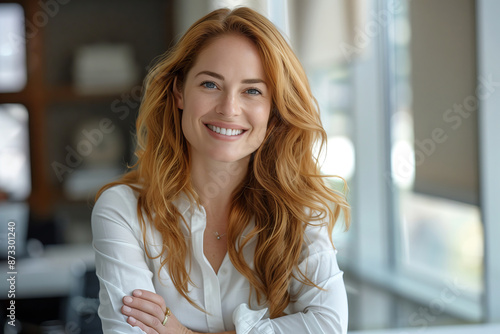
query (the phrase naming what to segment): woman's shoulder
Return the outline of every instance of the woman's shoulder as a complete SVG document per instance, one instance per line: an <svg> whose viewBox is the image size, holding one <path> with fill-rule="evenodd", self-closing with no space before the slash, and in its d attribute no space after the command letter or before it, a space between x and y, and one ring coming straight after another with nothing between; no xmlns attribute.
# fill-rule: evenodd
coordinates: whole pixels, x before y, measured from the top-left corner
<svg viewBox="0 0 500 334"><path fill-rule="evenodd" d="M130 204L137 203L138 194L131 186L124 184L118 184L120 185L115 185L103 191L99 197L96 203L100 201L106 201L122 203Z"/></svg>
<svg viewBox="0 0 500 334"><path fill-rule="evenodd" d="M313 212L315 217L317 215L322 218L308 222L307 222L304 233L303 253L310 255L312 254L324 252L324 251L333 252L334 248L331 239L330 233L329 224L331 224L329 215L326 213L323 215L319 215L319 212ZM312 211L308 209L308 214Z"/></svg>
<svg viewBox="0 0 500 334"><path fill-rule="evenodd" d="M331 245L329 236L329 232L328 228L326 224L316 223L306 225L308 226L305 228L304 237L304 242L307 247L313 247L330 248Z"/></svg>
<svg viewBox="0 0 500 334"><path fill-rule="evenodd" d="M112 241L121 241L126 240L127 243L134 244L143 247L142 233L141 225L138 218L137 209L138 193L129 186L123 184L112 186L103 191L98 198L92 210L91 223L93 238L94 242L101 240Z"/></svg>
<svg viewBox="0 0 500 334"><path fill-rule="evenodd" d="M125 221L129 223L133 221L137 220L137 209L138 193L129 186L122 184L110 187L101 193L94 206L92 212L92 221L103 220L99 218L111 219L115 221Z"/></svg>

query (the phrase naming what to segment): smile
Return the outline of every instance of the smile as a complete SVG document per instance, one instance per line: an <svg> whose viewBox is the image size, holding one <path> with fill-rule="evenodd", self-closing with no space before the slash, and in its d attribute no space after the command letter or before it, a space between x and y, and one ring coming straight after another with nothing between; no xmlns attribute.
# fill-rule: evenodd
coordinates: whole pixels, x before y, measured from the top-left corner
<svg viewBox="0 0 500 334"><path fill-rule="evenodd" d="M217 127L209 124L205 125L212 131L222 135L231 136L236 136L241 134L245 131L241 129L230 129Z"/></svg>

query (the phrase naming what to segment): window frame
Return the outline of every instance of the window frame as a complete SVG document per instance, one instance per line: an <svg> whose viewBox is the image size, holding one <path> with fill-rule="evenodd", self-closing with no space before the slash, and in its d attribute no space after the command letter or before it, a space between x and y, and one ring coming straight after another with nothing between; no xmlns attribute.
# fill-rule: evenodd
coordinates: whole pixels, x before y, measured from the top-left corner
<svg viewBox="0 0 500 334"><path fill-rule="evenodd" d="M498 143L500 143L500 133L497 128L500 123L500 93L497 88L489 98L480 101L479 129L480 157L480 198L482 217L484 228L484 282L485 286L484 297L484 320L489 323L500 322L500 268L500 262L496 255L500 253L500 244L498 240L500 236L500 225L498 220L500 216L500 207L498 203L500 196L500 155L498 149ZM500 22L496 14L500 11L500 2L493 0L476 0L477 28L478 78L492 77L497 84L500 77L500 64L498 60L500 56L500 45L498 41L498 34L500 30Z"/></svg>
<svg viewBox="0 0 500 334"><path fill-rule="evenodd" d="M356 175L351 187L356 198L356 205L353 209L353 256L338 258L342 267L362 280L392 293L423 305L429 305L447 288L442 282L422 281L398 271L393 254L397 246L396 227L397 222L393 220L390 172L390 110L393 102L390 89L391 80L387 65L390 60L386 44L387 30L391 23L390 19L383 33L377 34L371 39L353 65L353 89L359 98L354 100L353 117L355 129ZM500 215L500 207L497 203L500 196L500 173L500 157L497 146L500 141L500 132L495 128L500 122L500 95L497 90L494 95L481 103L479 129L481 213L484 230L484 290L482 294L461 295L456 302L447 304L444 313L472 322L500 322L500 261L493 255L500 253L500 244L496 241L500 236L500 224L494 224ZM497 61L500 55L500 45L497 40L500 24L494 13L499 13L500 3L490 0L477 0L477 26L478 78L491 75L495 83L500 76L500 65ZM371 13L387 10L387 1L369 0L367 11Z"/></svg>

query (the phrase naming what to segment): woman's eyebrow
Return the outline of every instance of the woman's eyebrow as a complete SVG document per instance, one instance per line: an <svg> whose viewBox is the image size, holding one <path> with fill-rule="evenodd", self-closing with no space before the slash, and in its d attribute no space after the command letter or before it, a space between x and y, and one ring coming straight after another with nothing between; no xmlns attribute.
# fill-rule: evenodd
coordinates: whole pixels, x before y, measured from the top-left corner
<svg viewBox="0 0 500 334"><path fill-rule="evenodd" d="M266 82L264 80L256 78L257 79L248 79L242 80L242 83L247 84L256 84L261 83L266 85Z"/></svg>
<svg viewBox="0 0 500 334"><path fill-rule="evenodd" d="M217 73L210 71L202 71L198 73L194 76L196 77L203 74L211 76L223 81L225 80L223 76Z"/></svg>
<svg viewBox="0 0 500 334"><path fill-rule="evenodd" d="M217 73L210 71L201 71L194 76L196 77L203 74L211 76L220 80L223 81L225 80L224 76L221 75ZM266 84L266 83L263 79L257 78L253 79L246 79L242 80L242 83L247 84L255 84L259 83Z"/></svg>

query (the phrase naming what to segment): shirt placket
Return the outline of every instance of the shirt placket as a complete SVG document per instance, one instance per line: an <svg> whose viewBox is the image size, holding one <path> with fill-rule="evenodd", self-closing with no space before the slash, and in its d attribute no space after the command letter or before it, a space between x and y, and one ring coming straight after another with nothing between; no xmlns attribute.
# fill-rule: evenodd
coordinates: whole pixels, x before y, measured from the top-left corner
<svg viewBox="0 0 500 334"><path fill-rule="evenodd" d="M204 302L206 313L207 325L210 332L220 332L225 330L222 313L222 305L219 281L218 278L210 264L204 255L203 248L203 238L206 225L206 215L205 211L196 209L193 219L192 225L193 241L193 252L200 267L202 272L203 288Z"/></svg>

